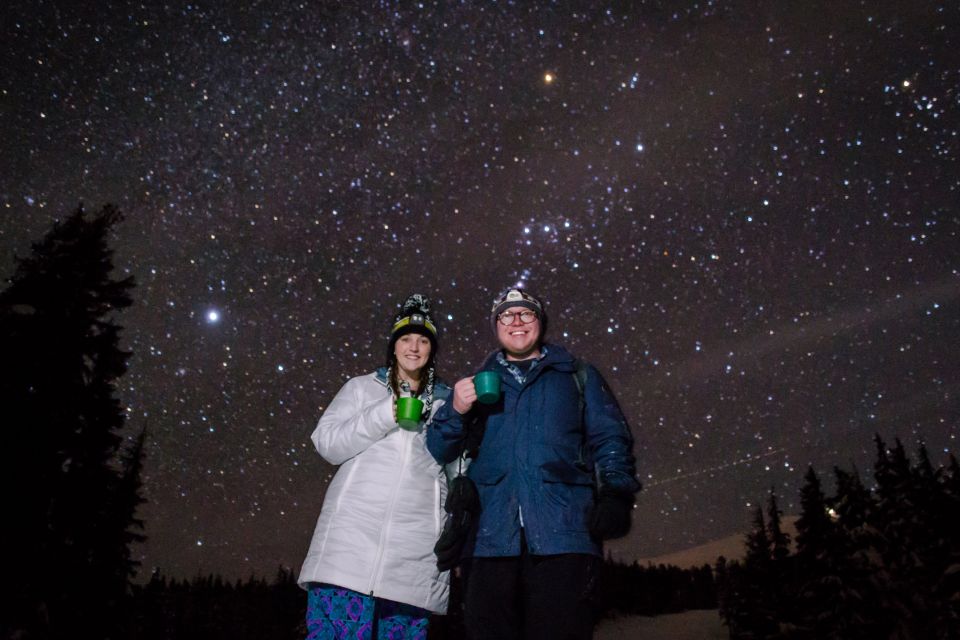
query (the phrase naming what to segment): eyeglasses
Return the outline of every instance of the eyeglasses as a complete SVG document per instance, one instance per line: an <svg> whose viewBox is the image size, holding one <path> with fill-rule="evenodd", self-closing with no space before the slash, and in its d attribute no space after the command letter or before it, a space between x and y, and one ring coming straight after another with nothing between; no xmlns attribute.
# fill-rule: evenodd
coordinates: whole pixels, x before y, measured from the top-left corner
<svg viewBox="0 0 960 640"><path fill-rule="evenodd" d="M534 310L525 310L520 312L504 311L497 316L498 321L502 324L508 326L514 324L515 318L519 317L521 324L529 324L537 320L539 316Z"/></svg>

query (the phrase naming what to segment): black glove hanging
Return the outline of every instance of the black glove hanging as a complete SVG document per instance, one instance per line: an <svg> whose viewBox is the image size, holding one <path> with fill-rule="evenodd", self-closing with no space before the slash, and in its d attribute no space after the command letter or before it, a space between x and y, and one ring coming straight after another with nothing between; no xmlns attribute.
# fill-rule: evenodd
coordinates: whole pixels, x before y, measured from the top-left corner
<svg viewBox="0 0 960 640"><path fill-rule="evenodd" d="M437 565L440 571L446 571L451 569L459 563L461 553L468 534L473 523L479 514L480 508L479 496L474 482L464 475L459 475L451 481L450 488L444 506L448 514L440 536L434 547L434 551L437 557Z"/></svg>
<svg viewBox="0 0 960 640"><path fill-rule="evenodd" d="M630 528L633 503L633 495L600 491L591 513L589 529L591 537L597 542L610 539L620 538L627 534Z"/></svg>

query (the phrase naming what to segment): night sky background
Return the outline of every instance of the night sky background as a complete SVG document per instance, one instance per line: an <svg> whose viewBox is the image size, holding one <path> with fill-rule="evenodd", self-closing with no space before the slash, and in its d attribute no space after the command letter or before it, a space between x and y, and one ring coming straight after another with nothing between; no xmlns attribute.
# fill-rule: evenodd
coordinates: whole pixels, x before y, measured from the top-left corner
<svg viewBox="0 0 960 640"><path fill-rule="evenodd" d="M82 201L90 210L115 202L127 217L114 233L118 274L136 276L135 305L118 317L132 358L119 387L131 434L148 427L141 578L158 565L167 575L273 576L280 565L299 568L333 468L319 459L307 437L340 384L383 363L389 321L406 293L430 294L441 329L441 374L450 382L472 371L494 345L487 312L496 293L518 283L546 300L552 338L599 367L616 393L633 429L641 479L633 532L611 548L639 558L674 551L747 529L753 508L775 487L785 511L795 514L803 475L810 464L828 480L832 467L857 465L869 480L874 434L902 439L910 452L925 441L936 464L957 451L960 418L960 4L952 1L514 2L57 2L12 0L3 6L0 76L0 277L12 276L15 258Z"/></svg>

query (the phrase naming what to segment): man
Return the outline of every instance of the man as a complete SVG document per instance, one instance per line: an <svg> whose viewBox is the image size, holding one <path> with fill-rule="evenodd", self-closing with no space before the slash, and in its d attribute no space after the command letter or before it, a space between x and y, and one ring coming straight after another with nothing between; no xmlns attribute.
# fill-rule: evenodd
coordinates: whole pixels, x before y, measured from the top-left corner
<svg viewBox="0 0 960 640"><path fill-rule="evenodd" d="M427 433L427 448L442 465L457 459L469 441L480 441L467 473L479 492L480 515L472 524L464 547L465 569L465 623L470 640L591 638L594 622L596 583L602 557L601 540L625 535L629 529L633 495L640 487L635 477L632 436L615 399L596 370L557 345L543 342L548 321L540 299L514 288L493 302L491 320L500 348L489 356L481 369L498 373L502 391L499 401L489 405L478 404L472 376L456 382L452 400L438 411Z"/></svg>

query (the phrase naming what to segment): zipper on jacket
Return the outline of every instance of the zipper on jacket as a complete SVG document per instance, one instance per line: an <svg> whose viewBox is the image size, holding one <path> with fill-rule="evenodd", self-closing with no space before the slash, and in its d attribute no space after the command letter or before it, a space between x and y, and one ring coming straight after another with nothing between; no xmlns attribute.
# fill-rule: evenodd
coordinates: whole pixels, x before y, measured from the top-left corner
<svg viewBox="0 0 960 640"><path fill-rule="evenodd" d="M413 439L406 436L414 436L414 433L399 429L396 434L401 437L402 446L401 459L399 467L399 476L393 486L384 524L382 529L376 557L373 566L374 570L369 591L372 597L376 587L378 587L382 578L383 568L383 557L387 540L389 540L389 534L399 491L400 484L408 462L410 448Z"/></svg>

